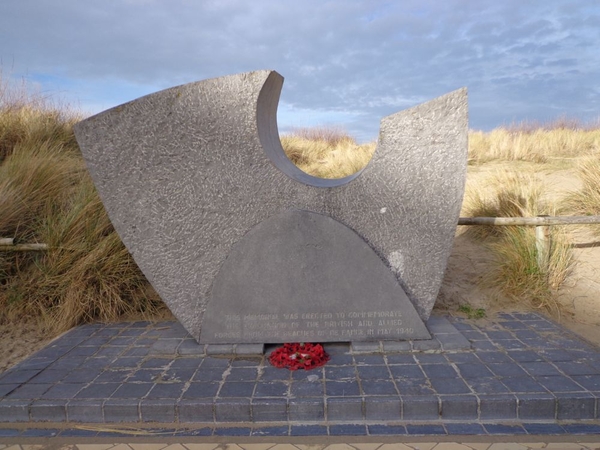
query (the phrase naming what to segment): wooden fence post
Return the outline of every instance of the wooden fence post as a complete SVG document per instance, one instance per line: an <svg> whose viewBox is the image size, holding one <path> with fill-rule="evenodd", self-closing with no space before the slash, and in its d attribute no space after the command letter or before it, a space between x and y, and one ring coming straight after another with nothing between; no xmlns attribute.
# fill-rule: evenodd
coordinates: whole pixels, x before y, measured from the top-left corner
<svg viewBox="0 0 600 450"><path fill-rule="evenodd" d="M550 227L543 225L539 225L535 227L536 246L537 254L537 261L539 269L543 272L546 273L548 270L551 248L551 240ZM547 215L540 215L537 217L550 217Z"/></svg>

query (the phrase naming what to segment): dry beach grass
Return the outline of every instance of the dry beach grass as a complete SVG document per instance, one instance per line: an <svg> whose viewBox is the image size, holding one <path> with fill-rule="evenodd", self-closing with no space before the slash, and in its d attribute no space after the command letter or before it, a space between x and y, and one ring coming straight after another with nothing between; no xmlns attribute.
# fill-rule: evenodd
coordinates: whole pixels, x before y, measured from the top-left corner
<svg viewBox="0 0 600 450"><path fill-rule="evenodd" d="M72 131L72 125L80 118L70 108L54 106L22 89L9 88L0 78L0 237L13 238L18 242L45 242L52 249L47 252L0 252L0 372L63 331L83 322L169 317L169 312L140 272L113 229L86 170ZM597 237L586 228L553 229L553 249L548 268L537 267L535 239L530 228L474 229L460 227L438 303L440 308L451 312L477 310L493 311L504 308L540 308L558 317L571 314L589 324L600 323L600 273L600 248ZM488 133L470 132L469 169L463 216L534 216L540 214L600 214L600 127L585 127L565 120L552 126L501 128ZM306 172L325 178L345 177L367 165L375 149L375 143L359 145L343 131L327 128L298 130L280 139L290 159ZM590 338L600 341L597 330Z"/></svg>

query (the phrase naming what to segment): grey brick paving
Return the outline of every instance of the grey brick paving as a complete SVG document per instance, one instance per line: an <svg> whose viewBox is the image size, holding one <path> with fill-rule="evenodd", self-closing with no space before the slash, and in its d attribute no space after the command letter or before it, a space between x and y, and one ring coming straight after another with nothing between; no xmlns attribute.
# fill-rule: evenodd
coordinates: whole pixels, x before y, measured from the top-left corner
<svg viewBox="0 0 600 450"><path fill-rule="evenodd" d="M325 367L312 371L292 372L270 366L265 357L254 354L257 348L224 356L191 340L179 324L172 322L140 322L105 325L97 324L76 328L0 376L0 423L29 422L145 423L152 422L180 424L211 423L208 435L220 433L218 423L245 422L263 427L238 429L244 435L301 435L310 431L332 435L354 432L377 434L477 434L589 432L598 429L600 388L600 350L537 314L503 313L492 323L458 318L434 317L429 325L436 342L373 343L369 352L365 345L326 344L332 357ZM314 424L300 427L299 422Z"/></svg>

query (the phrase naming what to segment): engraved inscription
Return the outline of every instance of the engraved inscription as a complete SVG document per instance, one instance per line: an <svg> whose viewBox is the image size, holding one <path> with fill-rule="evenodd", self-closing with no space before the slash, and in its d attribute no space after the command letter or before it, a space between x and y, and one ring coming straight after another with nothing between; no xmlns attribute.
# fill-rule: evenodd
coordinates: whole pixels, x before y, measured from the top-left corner
<svg viewBox="0 0 600 450"><path fill-rule="evenodd" d="M341 341L352 340L359 337L376 339L382 336L389 337L410 338L415 332L414 328L403 326L402 310L391 310L389 311L354 311L330 313L326 312L313 312L270 314L225 315L225 329L215 333L215 338L224 339L260 339L266 342L271 338L287 341L308 341L326 337L330 339L337 338Z"/></svg>

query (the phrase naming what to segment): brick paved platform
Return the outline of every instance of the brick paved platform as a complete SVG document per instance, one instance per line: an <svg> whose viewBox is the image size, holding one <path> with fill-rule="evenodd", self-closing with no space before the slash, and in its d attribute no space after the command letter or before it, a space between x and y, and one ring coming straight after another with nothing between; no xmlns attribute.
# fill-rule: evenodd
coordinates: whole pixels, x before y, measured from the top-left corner
<svg viewBox="0 0 600 450"><path fill-rule="evenodd" d="M434 316L427 325L437 339L410 343L379 343L374 346L326 345L332 360L317 370L292 372L270 366L264 357L241 356L216 357L206 353L208 349L195 343L177 322L98 324L76 327L34 355L0 375L0 436L52 435L99 436L116 432L105 427L127 425L166 435L216 436L393 435L549 435L599 433L600 351L544 317L530 313L504 313L493 322Z"/></svg>

